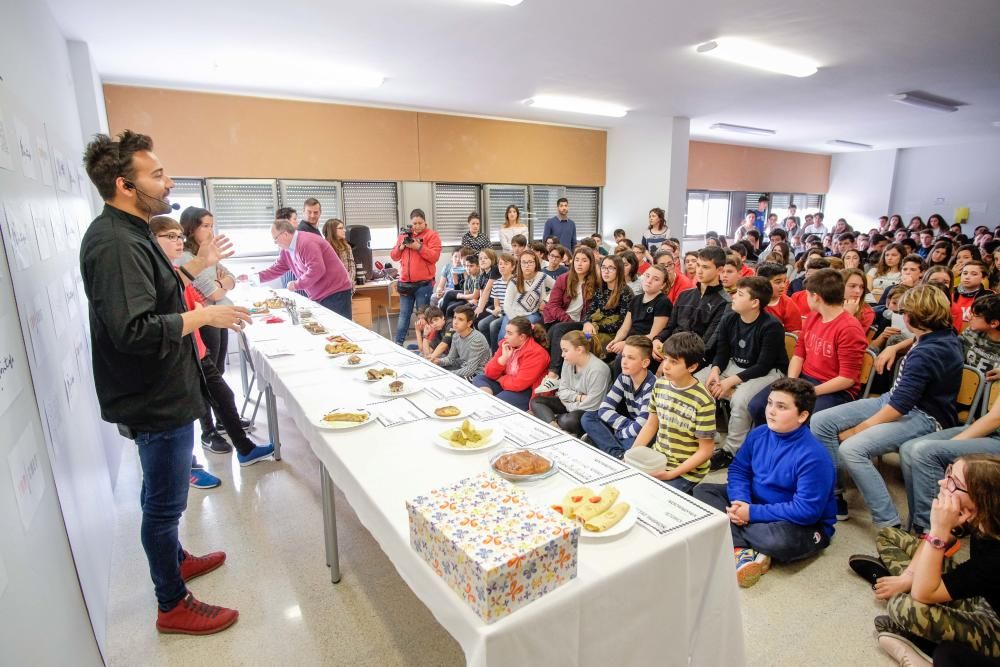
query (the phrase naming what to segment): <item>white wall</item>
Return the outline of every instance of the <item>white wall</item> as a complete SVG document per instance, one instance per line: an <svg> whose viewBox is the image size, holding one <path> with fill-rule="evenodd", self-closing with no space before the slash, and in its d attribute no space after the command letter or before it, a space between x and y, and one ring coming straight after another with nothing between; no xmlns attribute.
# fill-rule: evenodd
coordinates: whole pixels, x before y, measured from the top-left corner
<svg viewBox="0 0 1000 667"><path fill-rule="evenodd" d="M831 159L830 184L824 208L829 224L841 217L846 218L855 230L866 231L877 225L879 216L888 214L897 159L897 150L888 150L835 154Z"/></svg>
<svg viewBox="0 0 1000 667"><path fill-rule="evenodd" d="M901 149L898 156L890 207L892 213L899 213L907 221L911 215L921 215L925 220L930 213L940 213L949 222L953 221L956 207L969 207L971 212L969 226L984 224L991 228L1000 223L1000 139L994 141L955 145Z"/></svg>
<svg viewBox="0 0 1000 667"><path fill-rule="evenodd" d="M648 211L654 207L664 208L668 213L668 225L673 235L680 236L683 229L683 217L686 207L686 196L689 120L685 118L629 118L627 124L609 129L607 143L606 183L603 194L602 228L605 240L610 240L613 229L622 228L633 241L638 242L648 225Z"/></svg>

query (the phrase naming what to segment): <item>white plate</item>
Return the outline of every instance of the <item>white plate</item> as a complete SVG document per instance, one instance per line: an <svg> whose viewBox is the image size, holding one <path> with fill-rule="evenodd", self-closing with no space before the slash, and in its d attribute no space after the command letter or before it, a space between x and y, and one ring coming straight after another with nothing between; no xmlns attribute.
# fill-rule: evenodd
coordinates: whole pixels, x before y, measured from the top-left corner
<svg viewBox="0 0 1000 667"><path fill-rule="evenodd" d="M352 354L365 355L363 348L356 352L342 352L334 354L326 353L324 346L323 350L329 358L334 359L338 359L342 357L349 356Z"/></svg>
<svg viewBox="0 0 1000 667"><path fill-rule="evenodd" d="M373 384L386 381L385 377L373 380L367 377L367 372L360 374L360 379L366 383ZM397 375L395 377L391 377L390 380L398 379L399 372L396 371ZM383 365L382 368L378 368L377 370L381 370L388 367Z"/></svg>
<svg viewBox="0 0 1000 667"><path fill-rule="evenodd" d="M359 354L357 356L361 357L361 361L356 364L347 363L351 356L350 354L346 355L339 355L335 364L340 367L348 369L354 369L367 367L377 363L377 359L374 357L369 355Z"/></svg>
<svg viewBox="0 0 1000 667"><path fill-rule="evenodd" d="M528 482L542 480L551 477L559 472L559 468L558 463L554 460L544 456L536 451L530 450L518 450L513 449L506 451L501 451L490 458L490 469L496 474L512 482ZM551 466L549 470L543 473L524 475L513 474L498 470L495 466L497 459L506 454L516 451L531 451L545 459L549 462Z"/></svg>
<svg viewBox="0 0 1000 667"><path fill-rule="evenodd" d="M344 430L359 427L375 421L374 415L368 410L364 408L339 408L323 413L312 419L313 424L321 429L334 430ZM329 422L324 420L323 417L330 412L341 412L362 413L367 415L367 419L362 422Z"/></svg>
<svg viewBox="0 0 1000 667"><path fill-rule="evenodd" d="M630 503L630 507L628 513L616 524L606 531L600 532L594 532L586 530L582 523L580 523L580 537L593 540L603 540L613 538L629 531L636 523L638 518L638 514L634 504ZM559 498L549 505L561 504L563 500L564 496L560 496ZM615 503L628 501L619 497ZM575 518L571 521L578 521Z"/></svg>
<svg viewBox="0 0 1000 667"><path fill-rule="evenodd" d="M480 422L472 422L475 429L491 428L492 432L484 444L477 447L457 447L452 445L446 438L441 435L444 431L437 433L434 438L434 443L440 447L455 452L479 452L494 447L504 441L505 433L502 427L495 425L491 425Z"/></svg>
<svg viewBox="0 0 1000 667"><path fill-rule="evenodd" d="M462 420L469 417L469 416L473 411L465 407L446 402L433 406L433 407L428 414L433 419L449 421L458 420ZM446 406L459 408L460 411L458 415L454 416L439 416L434 413L434 410Z"/></svg>
<svg viewBox="0 0 1000 667"><path fill-rule="evenodd" d="M403 380L403 387L401 391L395 392L390 391L389 384L396 379L382 380L373 384L370 388L372 393L379 396L392 397L392 398L406 396L419 392L423 389L423 385L414 380L410 379Z"/></svg>

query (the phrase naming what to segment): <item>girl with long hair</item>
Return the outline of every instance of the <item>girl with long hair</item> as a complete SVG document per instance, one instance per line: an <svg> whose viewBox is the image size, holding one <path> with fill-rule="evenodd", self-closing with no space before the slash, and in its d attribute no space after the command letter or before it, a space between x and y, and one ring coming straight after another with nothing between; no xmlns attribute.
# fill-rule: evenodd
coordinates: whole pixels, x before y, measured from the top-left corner
<svg viewBox="0 0 1000 667"><path fill-rule="evenodd" d="M553 280L542 272L542 261L535 252L526 251L519 256L513 280L507 285L503 308L504 320L500 326L501 339L509 321L515 317L523 316L533 323L543 322L542 310L554 284Z"/></svg>
<svg viewBox="0 0 1000 667"><path fill-rule="evenodd" d="M571 270L557 279L543 311L543 320L549 328L548 332L551 343L550 354L558 359L558 352L561 338L570 331L583 329L583 317L601 283L598 268L598 263L592 250L585 246L579 246L574 250ZM560 370L558 363L554 366L550 364L548 377L553 380L558 380Z"/></svg>
<svg viewBox="0 0 1000 667"><path fill-rule="evenodd" d="M501 246L504 252L511 253L513 252L511 240L515 235L522 235L527 237L529 233L528 226L520 221L520 210L516 205L511 204L506 209L504 223L499 231Z"/></svg>
<svg viewBox="0 0 1000 667"><path fill-rule="evenodd" d="M580 331L569 331L559 343L563 362L555 396L535 396L529 403L529 410L541 420L576 436L583 435L581 420L584 412L596 410L601 404L611 382L610 368L593 353L595 342L593 337Z"/></svg>
<svg viewBox="0 0 1000 667"><path fill-rule="evenodd" d="M665 217L665 211L661 208L655 207L650 210L648 215L649 221L647 232L642 235L640 243L652 252L668 240L669 230Z"/></svg>
<svg viewBox="0 0 1000 667"><path fill-rule="evenodd" d="M840 274L844 277L845 285L845 294L844 309L858 320L866 333L872 325L875 318L875 313L871 305L866 301L867 293L867 279L863 271L856 267L842 269Z"/></svg>
<svg viewBox="0 0 1000 667"><path fill-rule="evenodd" d="M904 247L896 242L887 246L882 253L875 267L867 273L869 292L865 300L870 304L878 303L885 289L899 283L901 279L901 272L902 260L906 253Z"/></svg>
<svg viewBox="0 0 1000 667"><path fill-rule="evenodd" d="M335 218L331 218L326 221L323 226L322 231L324 237L331 245L342 262L350 278L354 279L356 274L356 266L352 248L346 239L346 225L342 220Z"/></svg>

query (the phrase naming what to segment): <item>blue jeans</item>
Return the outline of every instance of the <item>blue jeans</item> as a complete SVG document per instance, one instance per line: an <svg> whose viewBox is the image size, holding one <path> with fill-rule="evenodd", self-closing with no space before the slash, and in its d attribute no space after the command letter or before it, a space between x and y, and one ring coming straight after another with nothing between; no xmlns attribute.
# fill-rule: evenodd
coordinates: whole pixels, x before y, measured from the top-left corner
<svg viewBox="0 0 1000 667"><path fill-rule="evenodd" d="M498 332L498 338L497 336L498 343L505 338L506 332L506 327L509 323L511 319L508 315L504 315L501 322ZM537 312L534 312L526 316L531 323L534 324L542 323L543 319L541 314Z"/></svg>
<svg viewBox="0 0 1000 667"><path fill-rule="evenodd" d="M812 556L828 546L831 540L825 533L821 523L809 526L798 525L787 521L775 521L771 522L751 522L744 526L730 525L734 547L751 548L767 555L780 562L789 562ZM695 498L724 513L730 504L727 484L698 484L694 494Z"/></svg>
<svg viewBox="0 0 1000 667"><path fill-rule="evenodd" d="M747 408L754 427L766 424L765 408L771 390L770 385L757 393L750 401ZM816 397L816 402L812 415L824 410L852 401L854 397L845 390L831 394L826 394ZM820 381L806 375L800 375L800 378L809 382L814 386L821 385Z"/></svg>
<svg viewBox="0 0 1000 667"><path fill-rule="evenodd" d="M474 386L487 388L491 390L492 394L501 400L522 410L527 411L529 406L532 390L528 389L522 391L516 392L504 390L502 386L496 381L489 378L483 373L474 377L471 381Z"/></svg>
<svg viewBox="0 0 1000 667"><path fill-rule="evenodd" d="M415 308L419 309L428 306L431 295L433 291L433 282L429 281L427 284L419 288L412 295L400 295L400 311L395 340L397 345L402 345L406 337L410 324L411 317Z"/></svg>
<svg viewBox="0 0 1000 667"><path fill-rule="evenodd" d="M926 435L939 429L937 422L922 411L915 408L896 421L877 425L849 438L840 444L838 434L856 426L879 411L889 400L889 393L879 397L860 400L825 410L812 417L810 427L813 434L828 450L835 463L839 460L841 465L850 473L870 510L874 526L879 529L902 524L901 520L889 494L884 480L873 464L872 458L899 450L906 441Z"/></svg>
<svg viewBox="0 0 1000 667"><path fill-rule="evenodd" d="M964 425L947 429L907 441L900 448L901 464L906 490L911 528L929 529L931 505L939 490L938 481L943 478L946 467L962 455L983 453L1000 455L1000 436L995 435L963 440L950 439L968 428Z"/></svg>
<svg viewBox="0 0 1000 667"><path fill-rule="evenodd" d="M683 477L679 476L671 480L661 480L662 483L672 487L677 490L690 495L699 483L697 482L693 482Z"/></svg>
<svg viewBox="0 0 1000 667"><path fill-rule="evenodd" d="M594 446L618 459L622 459L625 453L634 444L634 438L628 439L618 437L600 418L597 411L585 412L581 420L581 423L585 432L589 437Z"/></svg>
<svg viewBox="0 0 1000 667"><path fill-rule="evenodd" d="M489 314L485 314L476 324L478 330L487 338L491 351L495 353L497 346L497 341L502 321L502 316Z"/></svg>
<svg viewBox="0 0 1000 667"><path fill-rule="evenodd" d="M343 291L333 293L325 297L319 301L320 305L350 320L352 319L352 291L350 288Z"/></svg>
<svg viewBox="0 0 1000 667"><path fill-rule="evenodd" d="M194 432L193 423L169 431L138 433L135 440L143 475L140 497L142 519L140 532L142 545L146 554L159 608L165 612L171 609L186 595L187 590L180 573L181 549L178 534L179 519L186 508L192 460L191 456Z"/></svg>

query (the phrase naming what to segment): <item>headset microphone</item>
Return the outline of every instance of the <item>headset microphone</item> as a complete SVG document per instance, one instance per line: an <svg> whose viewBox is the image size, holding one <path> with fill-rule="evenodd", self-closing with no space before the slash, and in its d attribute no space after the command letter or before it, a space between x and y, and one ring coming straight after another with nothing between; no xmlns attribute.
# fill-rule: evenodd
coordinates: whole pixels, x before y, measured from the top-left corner
<svg viewBox="0 0 1000 667"><path fill-rule="evenodd" d="M132 182L127 180L123 180L123 184L126 189L131 189L148 198L153 199L169 206L173 210L180 210L181 206L176 203L169 203L164 199L151 196L136 187L136 185Z"/></svg>

